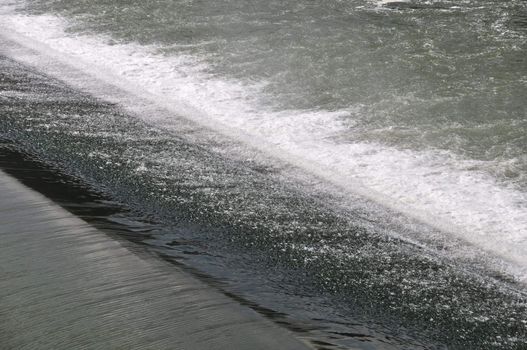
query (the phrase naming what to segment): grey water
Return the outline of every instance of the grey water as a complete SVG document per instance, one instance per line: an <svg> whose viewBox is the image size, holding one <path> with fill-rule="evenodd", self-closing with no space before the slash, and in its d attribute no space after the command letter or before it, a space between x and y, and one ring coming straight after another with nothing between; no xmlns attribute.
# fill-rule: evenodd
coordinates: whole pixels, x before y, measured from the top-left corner
<svg viewBox="0 0 527 350"><path fill-rule="evenodd" d="M343 118L349 129L341 137L356 140L371 140L402 148L447 150L471 159L486 161L485 169L504 181L525 188L527 167L526 149L527 11L525 1L494 1L490 0L389 2L385 4L365 1L236 1L116 1L28 1L27 11L59 14L75 20L67 30L78 33L106 33L119 42L133 42L158 45L160 51L169 54L194 54L205 58L213 75L227 76L246 81L265 81L265 99L277 109L339 110L354 107L353 112Z"/></svg>
<svg viewBox="0 0 527 350"><path fill-rule="evenodd" d="M138 2L30 1L19 4L13 16L5 16L8 26L63 53L73 62L79 60L107 69L121 78L169 103L190 105L200 112L180 114L200 114L254 140L275 146L268 151L317 170L322 169L326 178L370 198L443 229L503 256L516 247L527 250L526 133L526 56L525 1L419 1L397 2L353 1L261 1L182 2L174 1ZM508 257L516 263L526 264L518 251Z"/></svg>
<svg viewBox="0 0 527 350"><path fill-rule="evenodd" d="M211 114L246 131L271 130L260 134L299 154L325 150L309 160L344 177L351 168L371 187L442 219L448 218L475 231L491 228L479 239L506 247L526 243L527 106L526 5L525 1L411 1L407 2L317 1L62 1L26 1L4 19L24 24L19 30L61 51L63 38L75 38L89 46L93 37L101 40L81 57L104 56L105 51L130 47L155 57L159 67L145 59L143 66L119 56L109 67L115 71L122 68L144 89L161 80L165 98L181 98L181 75L210 95L189 94ZM287 176L288 165L228 155L224 139L199 139L201 134L176 117L172 122L182 130L131 116L117 104L94 98L36 70L2 56L0 78L0 135L16 152L27 154L131 209L133 214L107 213L109 220L127 226L137 225L137 215L152 232L131 238L219 280L223 288L300 334L320 349L521 349L527 346L527 318L525 290L519 276L502 267L502 258L466 244L463 232L453 237L421 222L399 220L396 212L373 209L359 200L345 211L338 205L346 199L325 191L320 179L299 183ZM50 38L38 36L44 16L63 19L67 24ZM194 67L176 65L175 59L192 57ZM160 65L166 62L174 65L175 76ZM407 239L426 236L431 241ZM411 186L414 177L421 186ZM356 147L372 147L358 152Z"/></svg>
<svg viewBox="0 0 527 350"><path fill-rule="evenodd" d="M256 309L297 331L319 349L374 348L432 348L521 348L525 342L526 297L514 282L505 275L492 276L459 264L430 249L386 235L381 223L370 224L372 220L359 211L342 215L320 204L331 199L323 194L316 196L303 193L302 189L275 176L273 169L231 159L202 145L187 142L184 137L152 126L124 114L114 105L77 92L60 82L3 57L1 73L2 91L9 97L2 99L1 134L5 141L1 166L72 210L114 234L125 231L123 237L148 246L171 259L214 277L229 293L243 297ZM51 171L40 172L38 162L51 165ZM136 171L145 165L160 171ZM23 159L37 159L37 166ZM93 154L104 154L102 160ZM119 231L119 225L129 228Z"/></svg>
<svg viewBox="0 0 527 350"><path fill-rule="evenodd" d="M267 349L281 347L290 349L307 350L306 346L283 329L263 318L182 271L130 246L123 245L123 241L112 239L59 207L41 195L23 186L16 180L2 172L0 183L2 224L0 228L3 272L1 278L1 314L0 340L3 349L54 349L91 348L106 349L127 347L137 349Z"/></svg>

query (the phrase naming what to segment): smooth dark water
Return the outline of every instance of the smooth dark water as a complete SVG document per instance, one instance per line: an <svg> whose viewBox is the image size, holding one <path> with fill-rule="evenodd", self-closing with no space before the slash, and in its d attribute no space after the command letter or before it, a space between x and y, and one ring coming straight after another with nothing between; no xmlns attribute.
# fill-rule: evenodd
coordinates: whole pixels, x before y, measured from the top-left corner
<svg viewBox="0 0 527 350"><path fill-rule="evenodd" d="M152 253L124 241L112 238L75 217L48 199L24 186L0 170L0 223L2 273L0 277L0 312L3 316L0 325L0 339L3 349L60 349L83 348L186 349L233 349L262 350L280 348L303 350L310 349L288 332L186 273L179 268L155 258ZM32 162L18 155L17 162L10 164L16 153L6 151L5 164L13 172L27 172ZM45 174L45 167L33 166L34 176L26 176L25 180L35 183L36 173ZM46 177L39 185L52 184L49 168Z"/></svg>

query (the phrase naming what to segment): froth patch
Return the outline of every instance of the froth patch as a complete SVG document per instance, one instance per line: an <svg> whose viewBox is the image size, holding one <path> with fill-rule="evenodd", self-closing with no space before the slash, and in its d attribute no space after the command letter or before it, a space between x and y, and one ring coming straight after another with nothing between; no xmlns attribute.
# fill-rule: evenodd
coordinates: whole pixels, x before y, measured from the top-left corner
<svg viewBox="0 0 527 350"><path fill-rule="evenodd" d="M519 278L526 279L527 253L527 194L499 184L490 175L473 170L476 161L464 159L443 151L420 151L400 150L373 143L355 142L338 142L338 135L351 130L340 121L342 117L360 113L360 107L337 111L276 111L261 103L262 88L267 83L250 84L209 74L204 59L193 56L166 56L156 53L156 47L133 44L118 44L108 37L92 35L76 35L66 33L67 21L54 16L25 16L7 13L0 16L4 26L52 48L61 53L64 60L74 64L82 61L87 66L98 67L103 71L110 71L120 85L133 85L157 97L176 112L194 120L216 123L230 134L278 158L283 159L319 176L351 193L356 193L454 234L503 257L518 266L516 273Z"/></svg>

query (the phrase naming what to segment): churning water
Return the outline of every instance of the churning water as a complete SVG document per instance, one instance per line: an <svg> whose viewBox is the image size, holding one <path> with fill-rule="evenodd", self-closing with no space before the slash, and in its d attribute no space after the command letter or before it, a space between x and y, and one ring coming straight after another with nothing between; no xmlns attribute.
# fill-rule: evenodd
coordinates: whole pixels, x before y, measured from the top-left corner
<svg viewBox="0 0 527 350"><path fill-rule="evenodd" d="M119 199L146 212L154 212L168 222L180 220L220 227L223 233L206 238L225 249L226 241L238 246L239 254L224 253L248 264L259 253L287 269L292 290L306 277L323 296L357 308L342 317L395 319L409 329L424 327L428 338L454 348L520 348L525 345L525 307L522 284L527 280L527 9L526 1L462 0L457 1L267 0L184 0L113 1L97 0L37 0L16 4L3 0L0 21L2 33L12 41L23 40L43 55L53 55L78 70L152 101L172 113L139 113L139 118L126 117L104 102L89 102L89 107L56 107L73 93L49 77L29 78L13 62L3 65L10 79L43 79L54 88L5 87L0 96L6 107L24 96L36 104L37 112L10 106L2 120L4 137L24 145L40 158L99 185ZM112 97L108 99L128 111L141 109L128 99ZM72 74L55 70L55 76L69 82ZM184 123L204 125L208 131L197 131ZM382 309L382 318L370 309ZM55 106L40 101L52 98Z"/></svg>

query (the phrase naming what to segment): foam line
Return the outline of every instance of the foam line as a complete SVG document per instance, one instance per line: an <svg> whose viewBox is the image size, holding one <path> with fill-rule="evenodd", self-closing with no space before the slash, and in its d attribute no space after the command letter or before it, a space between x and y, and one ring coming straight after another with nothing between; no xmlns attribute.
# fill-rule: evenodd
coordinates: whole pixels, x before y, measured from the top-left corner
<svg viewBox="0 0 527 350"><path fill-rule="evenodd" d="M500 184L488 174L469 170L483 164L442 151L417 151L401 150L372 143L338 143L334 137L345 130L339 118L354 112L352 108L340 111L273 111L258 103L262 85L248 85L235 81L213 77L206 73L200 57L180 56L163 56L155 53L155 47L142 46L133 44L106 45L108 38L97 36L76 36L65 33L66 21L53 16L24 16L7 13L2 15L3 35L12 45L4 45L3 52L14 58L64 80L97 96L117 102L131 110L155 110L153 106L162 107L172 113L141 113L148 122L168 128L184 119L244 143L279 160L296 166L353 195L358 195L444 231L446 240L452 234L503 258L517 266L516 275L524 281L527 277L527 195L517 189ZM102 81L109 87L102 89Z"/></svg>

